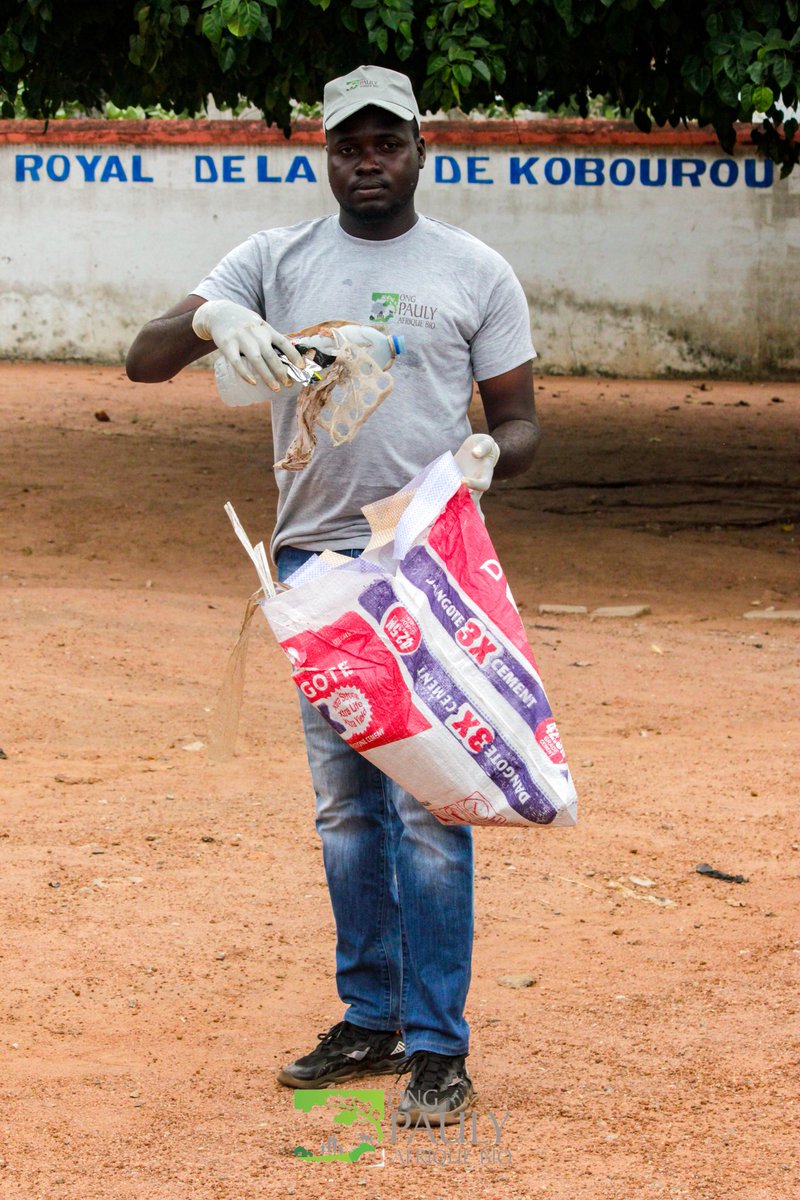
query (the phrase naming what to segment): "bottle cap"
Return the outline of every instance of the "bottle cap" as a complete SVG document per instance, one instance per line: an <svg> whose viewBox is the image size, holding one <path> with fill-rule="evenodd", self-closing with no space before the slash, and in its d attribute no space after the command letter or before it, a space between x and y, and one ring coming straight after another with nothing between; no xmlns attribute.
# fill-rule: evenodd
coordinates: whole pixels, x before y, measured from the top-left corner
<svg viewBox="0 0 800 1200"><path fill-rule="evenodd" d="M405 349L405 338L401 335L391 335L390 340L395 355L403 353Z"/></svg>

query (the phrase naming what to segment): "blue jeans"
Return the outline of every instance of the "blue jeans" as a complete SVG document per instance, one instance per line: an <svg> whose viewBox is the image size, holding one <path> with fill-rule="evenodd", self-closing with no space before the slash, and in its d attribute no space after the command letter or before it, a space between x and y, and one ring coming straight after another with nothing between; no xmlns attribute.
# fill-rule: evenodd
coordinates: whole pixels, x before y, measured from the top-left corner
<svg viewBox="0 0 800 1200"><path fill-rule="evenodd" d="M463 1016L470 978L473 935L473 852L470 828L442 825L410 795L349 746L301 693L300 702L308 759L316 796L316 827L322 841L323 859L337 932L336 959L337 988L348 1021L371 1030L402 1030L408 1055L423 1049L449 1055L468 1053L469 1027ZM312 555L307 551L285 546L278 554L278 575L282 581ZM355 558L360 550L345 551Z"/></svg>

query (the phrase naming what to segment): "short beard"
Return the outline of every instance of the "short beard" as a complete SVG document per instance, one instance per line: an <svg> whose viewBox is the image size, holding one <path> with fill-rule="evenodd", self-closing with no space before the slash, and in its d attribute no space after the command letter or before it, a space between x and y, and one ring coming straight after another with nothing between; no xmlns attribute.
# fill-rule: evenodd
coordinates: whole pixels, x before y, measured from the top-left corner
<svg viewBox="0 0 800 1200"><path fill-rule="evenodd" d="M345 213L356 221L366 225L378 224L391 219L401 212L413 201L413 197L416 189L412 188L403 196L397 198L387 207L380 206L373 209L366 208L349 203L345 201L340 201L340 207Z"/></svg>

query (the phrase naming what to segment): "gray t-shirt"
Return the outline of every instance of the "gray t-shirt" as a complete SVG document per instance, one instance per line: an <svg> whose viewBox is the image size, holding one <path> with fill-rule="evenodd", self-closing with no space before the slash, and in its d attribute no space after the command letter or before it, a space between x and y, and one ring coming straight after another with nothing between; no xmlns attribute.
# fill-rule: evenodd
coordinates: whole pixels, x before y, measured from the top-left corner
<svg viewBox="0 0 800 1200"><path fill-rule="evenodd" d="M478 239L456 227L421 215L412 229L396 239L373 241L352 237L343 231L335 215L291 226L261 231L231 251L191 293L207 299L231 299L260 313L277 329L288 334L327 320L346 320L358 323L385 322L387 331L405 336L405 350L393 364L394 389L350 442L334 449L327 433L321 430L311 464L301 472L276 471L279 496L276 525L271 546L273 558L284 544L317 551L366 546L370 530L360 508L399 489L432 460L447 450L455 451L470 432L467 416L473 383L506 372L534 357L528 308L523 289L505 259ZM271 407L276 462L284 455L296 431L296 401L276 395Z"/></svg>

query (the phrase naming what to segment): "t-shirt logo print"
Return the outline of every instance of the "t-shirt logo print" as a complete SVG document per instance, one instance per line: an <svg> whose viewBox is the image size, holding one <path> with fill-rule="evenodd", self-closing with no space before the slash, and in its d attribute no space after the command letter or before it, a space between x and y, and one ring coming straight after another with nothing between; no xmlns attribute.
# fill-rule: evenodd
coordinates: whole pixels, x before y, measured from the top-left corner
<svg viewBox="0 0 800 1200"><path fill-rule="evenodd" d="M399 300L399 293L373 292L371 296L370 322L387 322L397 315Z"/></svg>

